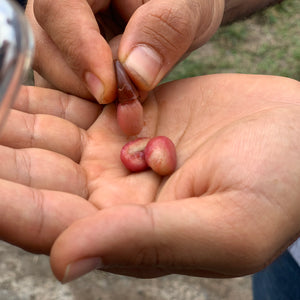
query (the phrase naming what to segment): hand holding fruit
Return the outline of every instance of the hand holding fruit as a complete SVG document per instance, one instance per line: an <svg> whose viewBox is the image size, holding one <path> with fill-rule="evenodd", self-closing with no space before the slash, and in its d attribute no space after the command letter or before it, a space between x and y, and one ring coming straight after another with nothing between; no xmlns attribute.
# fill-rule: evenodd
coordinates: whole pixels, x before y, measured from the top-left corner
<svg viewBox="0 0 300 300"><path fill-rule="evenodd" d="M299 102L300 86L299 82L280 77L223 74L184 80L163 85L150 94L145 104L145 116L148 126L143 128L140 136L150 136L163 135L168 136L175 142L178 159L177 170L169 176L162 178L151 171L132 173L110 160L118 154L117 137L111 134L114 127L107 128L105 132L98 119L98 130L102 132L101 145L96 154L104 157L97 177L94 169L91 187L95 189L89 200L102 210L73 224L55 241L51 254L51 262L55 275L65 283L95 268L110 272L140 277L153 277L173 273L201 276L211 276L230 277L253 273L262 268L278 255L297 237L300 229L299 206L300 149ZM100 118L107 122L112 113L111 108L106 107ZM103 144L104 136L108 141ZM120 144L125 143L122 137Z"/></svg>
<svg viewBox="0 0 300 300"><path fill-rule="evenodd" d="M137 87L142 90L151 91L180 59L204 43L212 36L219 26L223 17L224 7L224 0L201 1L187 0L142 1L134 0L98 0L94 1L82 0L62 0L58 1L38 0L29 0L26 11L36 36L36 48L34 64L35 71L39 74L36 78L36 85L51 87L85 98L94 98L100 103L109 103L115 99L116 85L112 55L108 42L119 34L123 34L120 45L118 57Z"/></svg>
<svg viewBox="0 0 300 300"><path fill-rule="evenodd" d="M2 196L0 204L3 217L0 226L1 238L31 251L47 253L51 250L51 264L55 275L62 281L69 281L97 267L107 271L141 277L150 277L173 273L178 273L202 276L236 276L255 272L267 264L295 239L300 229L299 207L300 149L299 100L300 82L278 77L223 74L194 78L166 84L155 89L144 103L144 116L146 123L139 136L167 136L176 144L177 158L177 169L172 175L163 178L150 170L138 173L128 172L119 159L120 149L128 141L115 121L116 109L114 104L105 106L100 115L98 105L54 91L25 87L2 132L0 153L6 168L0 173Z"/></svg>

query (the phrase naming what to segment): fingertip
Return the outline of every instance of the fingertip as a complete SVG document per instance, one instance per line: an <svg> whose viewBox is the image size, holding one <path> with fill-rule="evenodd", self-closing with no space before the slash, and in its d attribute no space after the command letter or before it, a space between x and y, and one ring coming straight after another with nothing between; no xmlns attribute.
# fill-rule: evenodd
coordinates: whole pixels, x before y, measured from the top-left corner
<svg viewBox="0 0 300 300"><path fill-rule="evenodd" d="M163 78L191 49L195 49L206 42L214 33L219 26L223 15L223 9L222 4L225 0L216 0L214 1L179 1L173 1L171 6L167 1L148 1L136 9L136 10L129 20L125 30L120 44L119 53L119 58L130 76L139 89L151 91Z"/></svg>
<svg viewBox="0 0 300 300"><path fill-rule="evenodd" d="M97 257L93 257L91 258L85 258L67 265L64 272L63 277L58 277L59 281L63 284L70 282L94 270L101 268L103 264L102 263L102 259Z"/></svg>
<svg viewBox="0 0 300 300"><path fill-rule="evenodd" d="M86 66L85 70L83 74L83 80L88 90L93 96L96 101L100 104L107 104L113 102L116 98L116 90L117 86L114 68L112 54L110 48L102 51L106 53L106 55L103 54L101 58L95 51L91 51L95 54L91 56L99 59L97 64L95 61L95 59L86 61ZM99 49L103 46L106 48L104 45L99 45ZM98 52L101 53L100 49Z"/></svg>
<svg viewBox="0 0 300 300"><path fill-rule="evenodd" d="M157 85L164 75L162 72L162 68L164 63L163 57L157 50L150 46L145 44L140 44L130 50L129 54L125 57L119 57L131 78L138 87L143 90L150 91Z"/></svg>
<svg viewBox="0 0 300 300"><path fill-rule="evenodd" d="M128 103L119 103L117 107L117 119L119 126L123 133L127 135L128 136L133 136L139 134L142 129L144 124L143 113L143 107L140 102L136 99Z"/></svg>
<svg viewBox="0 0 300 300"><path fill-rule="evenodd" d="M34 3L35 15L40 25L51 39L47 41L46 46L51 46L52 53L61 57L59 63L49 67L49 57L40 64L44 72L39 72L48 80L45 71L53 73L51 82L56 82L55 86L58 85L63 86L62 90L66 91L65 85L67 84L72 87L75 92L79 88L89 92L100 104L104 104L112 102L115 98L116 83L111 50L106 40L101 34L93 12L88 2L84 1L68 0L62 0L58 3L54 3L50 1L37 1ZM68 87L68 92L74 94L73 90ZM107 6L101 0L101 6ZM45 45L41 45L43 50ZM48 54L48 50L43 52ZM47 56L43 54L43 59ZM65 6L69 7L66 11ZM56 68L54 73L53 68Z"/></svg>
<svg viewBox="0 0 300 300"><path fill-rule="evenodd" d="M188 22L186 12L188 9L181 4L177 3L171 8L165 3L156 4L155 2L149 1L138 8L129 20L120 43L119 52L119 59L122 63L133 81L139 89L149 91L155 87L171 69L190 46L193 40L193 30L194 22Z"/></svg>
<svg viewBox="0 0 300 300"><path fill-rule="evenodd" d="M104 100L103 101L104 91L104 86L101 80L95 75L91 72L87 71L84 75L84 79L86 83L87 87L90 92L94 97L100 104L103 104Z"/></svg>
<svg viewBox="0 0 300 300"><path fill-rule="evenodd" d="M135 264L135 259L139 254L141 249L153 249L147 245L153 242L151 238L152 224L146 211L142 206L132 205L123 205L102 210L91 216L75 222L68 227L56 240L51 250L50 256L50 260L52 271L59 281L64 282L68 282L85 274L96 268L114 265L118 266Z"/></svg>
<svg viewBox="0 0 300 300"><path fill-rule="evenodd" d="M108 104L112 102L116 99L116 90L117 86L113 67L111 70L111 67L113 62L111 59L111 65L105 66L103 65L100 69L105 68L106 72L98 71L99 70L93 71L86 71L83 76L86 86L88 90L94 98L99 104Z"/></svg>

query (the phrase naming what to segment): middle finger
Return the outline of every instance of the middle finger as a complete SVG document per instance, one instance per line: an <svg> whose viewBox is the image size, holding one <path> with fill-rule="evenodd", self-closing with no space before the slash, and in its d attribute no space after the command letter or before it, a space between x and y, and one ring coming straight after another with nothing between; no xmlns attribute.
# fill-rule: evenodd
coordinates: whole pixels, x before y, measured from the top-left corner
<svg viewBox="0 0 300 300"><path fill-rule="evenodd" d="M22 112L16 110L12 110L9 115L7 120L0 134L0 144L17 149L24 148L40 148L56 152L66 156L77 162L80 160L82 150L86 135L84 130L79 128L72 123L68 121L54 116L39 114L34 115Z"/></svg>
<svg viewBox="0 0 300 300"><path fill-rule="evenodd" d="M78 195L85 198L88 196L85 172L80 166L70 159L62 155L49 151L35 148L23 149L14 149L3 146L0 146L0 158L1 162L0 174L0 178L36 188L66 192Z"/></svg>

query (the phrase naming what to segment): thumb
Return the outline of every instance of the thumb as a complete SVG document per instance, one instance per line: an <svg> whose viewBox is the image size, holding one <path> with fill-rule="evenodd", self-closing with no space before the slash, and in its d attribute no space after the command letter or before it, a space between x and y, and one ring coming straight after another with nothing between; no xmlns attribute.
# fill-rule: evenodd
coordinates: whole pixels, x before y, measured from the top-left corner
<svg viewBox="0 0 300 300"><path fill-rule="evenodd" d="M182 57L191 48L197 47L204 43L210 38L220 25L223 16L224 6L224 0L216 0L210 1L202 0L198 1L190 0L150 0L138 8L129 20L120 44L119 53L119 59L123 64L132 79L139 88L147 91L153 89L159 82Z"/></svg>
<svg viewBox="0 0 300 300"><path fill-rule="evenodd" d="M167 202L153 203L147 206L117 206L102 210L95 215L78 221L69 227L56 241L51 252L51 263L52 269L57 278L64 283L75 279L88 272L98 268L108 272L144 278L154 277L174 273L198 276L235 276L252 272L257 266L258 257L262 258L264 253L262 243L253 243L248 219L254 222L255 218L244 213L234 218L233 213L236 209L227 209L211 196L200 198L192 198ZM260 238L256 232L256 241ZM248 226L241 226L243 222ZM263 240L265 236L263 231Z"/></svg>

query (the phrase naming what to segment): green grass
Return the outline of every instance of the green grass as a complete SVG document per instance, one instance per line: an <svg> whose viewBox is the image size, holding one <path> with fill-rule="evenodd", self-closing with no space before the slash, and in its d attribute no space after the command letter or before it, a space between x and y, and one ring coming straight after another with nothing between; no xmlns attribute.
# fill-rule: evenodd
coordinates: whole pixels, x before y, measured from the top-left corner
<svg viewBox="0 0 300 300"><path fill-rule="evenodd" d="M172 71L164 81L173 80L188 77L207 74L232 72L237 73L268 74L284 76L300 80L300 0L285 0L285 1L264 11L258 13L247 19L220 28L219 30L207 44L195 51Z"/></svg>

